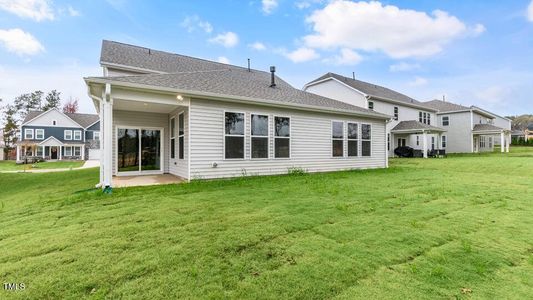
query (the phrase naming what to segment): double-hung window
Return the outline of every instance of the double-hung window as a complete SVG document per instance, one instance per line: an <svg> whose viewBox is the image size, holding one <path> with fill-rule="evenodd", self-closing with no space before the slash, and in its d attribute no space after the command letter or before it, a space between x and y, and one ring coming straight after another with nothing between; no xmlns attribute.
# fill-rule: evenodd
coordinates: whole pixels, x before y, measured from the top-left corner
<svg viewBox="0 0 533 300"><path fill-rule="evenodd" d="M371 156L371 125L369 124L361 124L361 128L362 152L362 156Z"/></svg>
<svg viewBox="0 0 533 300"><path fill-rule="evenodd" d="M94 131L93 134L93 140L100 140L100 132L98 131Z"/></svg>
<svg viewBox="0 0 533 300"><path fill-rule="evenodd" d="M175 158L176 143L175 140L176 124L175 119L174 117L170 119L170 158L173 159Z"/></svg>
<svg viewBox="0 0 533 300"><path fill-rule="evenodd" d="M427 115L424 111L423 116L423 123L426 124L427 124Z"/></svg>
<svg viewBox="0 0 533 300"><path fill-rule="evenodd" d="M348 150L348 156L350 157L354 157L358 156L358 124L356 123L352 123L348 122L347 125ZM387 136L388 149L390 149L390 135Z"/></svg>
<svg viewBox="0 0 533 300"><path fill-rule="evenodd" d="M429 113L427 113L427 125L431 125L431 114Z"/></svg>
<svg viewBox="0 0 533 300"><path fill-rule="evenodd" d="M446 136L443 135L441 138L441 144L442 148L446 148L447 144L447 140Z"/></svg>
<svg viewBox="0 0 533 300"><path fill-rule="evenodd" d="M44 139L44 129L35 129L35 139L42 140Z"/></svg>
<svg viewBox="0 0 533 300"><path fill-rule="evenodd" d="M374 110L374 102L372 101L368 101L368 109L370 110Z"/></svg>
<svg viewBox="0 0 533 300"><path fill-rule="evenodd" d="M268 115L251 114L251 159L269 158L269 119Z"/></svg>
<svg viewBox="0 0 533 300"><path fill-rule="evenodd" d="M274 117L274 128L275 132L274 141L274 154L275 158L290 158L290 117Z"/></svg>
<svg viewBox="0 0 533 300"><path fill-rule="evenodd" d="M178 155L179 159L184 159L184 113L180 113L178 119L178 139L179 149L178 147L179 152Z"/></svg>
<svg viewBox="0 0 533 300"><path fill-rule="evenodd" d="M225 159L244 159L244 151L245 125L245 113L225 112Z"/></svg>
<svg viewBox="0 0 533 300"><path fill-rule="evenodd" d="M40 156L39 157L43 156L43 146L37 146L36 149L36 156Z"/></svg>
<svg viewBox="0 0 533 300"><path fill-rule="evenodd" d="M34 130L32 129L25 129L24 132L24 139L33 139L34 137Z"/></svg>
<svg viewBox="0 0 533 300"><path fill-rule="evenodd" d="M420 144L420 137L418 134L416 137L416 145L419 146Z"/></svg>
<svg viewBox="0 0 533 300"><path fill-rule="evenodd" d="M449 116L443 116L442 119L442 126L449 126Z"/></svg>
<svg viewBox="0 0 533 300"><path fill-rule="evenodd" d="M399 108L395 106L394 109L394 120L398 120L399 116Z"/></svg>
<svg viewBox="0 0 533 300"><path fill-rule="evenodd" d="M72 130L64 130L64 140L72 140Z"/></svg>
<svg viewBox="0 0 533 300"><path fill-rule="evenodd" d="M70 146L65 146L64 149L65 151L64 156L72 156L72 147Z"/></svg>
<svg viewBox="0 0 533 300"><path fill-rule="evenodd" d="M420 110L419 115L419 122L422 123L423 123L423 114Z"/></svg>
<svg viewBox="0 0 533 300"><path fill-rule="evenodd" d="M81 156L81 147L77 146L73 147L74 149L74 156Z"/></svg>
<svg viewBox="0 0 533 300"><path fill-rule="evenodd" d="M344 122L333 121L332 124L332 156L335 157L343 157L344 155Z"/></svg>
<svg viewBox="0 0 533 300"><path fill-rule="evenodd" d="M74 140L81 140L82 138L82 132L80 130L76 130L72 133L74 133Z"/></svg>

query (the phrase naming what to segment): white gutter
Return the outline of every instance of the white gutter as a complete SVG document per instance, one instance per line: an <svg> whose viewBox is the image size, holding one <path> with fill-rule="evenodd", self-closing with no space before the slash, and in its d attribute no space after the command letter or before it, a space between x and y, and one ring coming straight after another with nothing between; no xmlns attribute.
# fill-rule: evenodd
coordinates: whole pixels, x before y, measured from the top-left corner
<svg viewBox="0 0 533 300"><path fill-rule="evenodd" d="M231 102L239 102L243 101L266 105L311 111L320 112L327 112L348 115L353 115L376 119L388 120L390 117L385 115L376 113L377 114L353 111L302 104L282 103L278 101L269 100L249 97L221 94L209 92L202 92L186 90L157 86L117 81L112 80L112 78L108 79L92 78L83 78L89 86L90 83L109 84L125 87L154 90L154 91L176 93L182 94L184 96L200 98L205 98L215 100L221 100Z"/></svg>

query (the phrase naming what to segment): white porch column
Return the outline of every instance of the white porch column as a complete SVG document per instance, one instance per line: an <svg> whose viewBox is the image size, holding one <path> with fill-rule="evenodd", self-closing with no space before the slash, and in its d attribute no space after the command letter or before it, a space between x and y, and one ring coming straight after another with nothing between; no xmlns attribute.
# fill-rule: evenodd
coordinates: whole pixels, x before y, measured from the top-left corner
<svg viewBox="0 0 533 300"><path fill-rule="evenodd" d="M102 188L112 187L112 132L113 110L113 106L111 95L111 88L110 84L106 84L106 87L104 93L102 109L103 117L101 121L103 120L103 140L100 141L103 142L103 164L101 168L103 167L103 179Z"/></svg>
<svg viewBox="0 0 533 300"><path fill-rule="evenodd" d="M20 154L21 148L18 144L16 147L16 161L20 161Z"/></svg>
<svg viewBox="0 0 533 300"><path fill-rule="evenodd" d="M500 134L501 139L500 144L501 142L501 152L504 153L505 151L505 136L503 130Z"/></svg>
<svg viewBox="0 0 533 300"><path fill-rule="evenodd" d="M81 152L80 150L81 154L81 160L85 160L85 144L81 145L83 146L79 146L81 147Z"/></svg>
<svg viewBox="0 0 533 300"><path fill-rule="evenodd" d="M426 158L428 157L427 150L427 135L426 131L423 131L423 157Z"/></svg>
<svg viewBox="0 0 533 300"><path fill-rule="evenodd" d="M58 146L59 150L59 155L58 159L61 160L62 160L62 149L63 147L62 146Z"/></svg>
<svg viewBox="0 0 533 300"><path fill-rule="evenodd" d="M45 158L45 146L40 146L42 149L42 157L44 161Z"/></svg>

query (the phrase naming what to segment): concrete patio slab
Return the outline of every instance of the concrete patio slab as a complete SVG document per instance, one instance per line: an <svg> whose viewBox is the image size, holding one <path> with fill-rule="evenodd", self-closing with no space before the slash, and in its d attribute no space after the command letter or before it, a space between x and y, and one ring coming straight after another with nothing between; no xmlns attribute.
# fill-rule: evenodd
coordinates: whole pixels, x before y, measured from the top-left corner
<svg viewBox="0 0 533 300"><path fill-rule="evenodd" d="M161 174L157 175L150 175L128 176L113 176L113 186L118 188L122 187L145 186L153 185L172 184L176 184L187 181L185 179L169 174Z"/></svg>

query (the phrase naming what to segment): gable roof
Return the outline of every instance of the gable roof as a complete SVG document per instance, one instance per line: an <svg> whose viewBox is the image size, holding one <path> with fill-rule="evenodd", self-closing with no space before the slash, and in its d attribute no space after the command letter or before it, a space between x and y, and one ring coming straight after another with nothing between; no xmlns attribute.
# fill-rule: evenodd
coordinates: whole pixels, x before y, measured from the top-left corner
<svg viewBox="0 0 533 300"><path fill-rule="evenodd" d="M420 105L420 102L412 98L391 89L385 87L370 83L336 74L337 73L328 72L320 77L306 84L306 86L316 83L329 78L333 78L371 97L377 97L375 98L394 100L402 102L411 104Z"/></svg>
<svg viewBox="0 0 533 300"><path fill-rule="evenodd" d="M446 101L440 100L434 99L436 100L426 101L428 102L423 102L423 104L438 110L439 112L456 111L469 110L472 108L465 106Z"/></svg>
<svg viewBox="0 0 533 300"><path fill-rule="evenodd" d="M99 116L96 114L73 113L64 113L58 110L57 111L65 115L73 121L78 124L82 127L85 128L93 124L99 120ZM24 124L34 119L47 112L49 111L29 111L22 123L23 124Z"/></svg>
<svg viewBox="0 0 533 300"><path fill-rule="evenodd" d="M441 128L422 123L418 121L414 120L410 120L406 121L402 121L398 123L395 127L391 129L391 132L398 131L413 131L418 130L423 131L421 130L430 131L438 131L442 132L447 131Z"/></svg>

